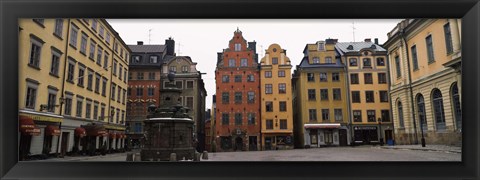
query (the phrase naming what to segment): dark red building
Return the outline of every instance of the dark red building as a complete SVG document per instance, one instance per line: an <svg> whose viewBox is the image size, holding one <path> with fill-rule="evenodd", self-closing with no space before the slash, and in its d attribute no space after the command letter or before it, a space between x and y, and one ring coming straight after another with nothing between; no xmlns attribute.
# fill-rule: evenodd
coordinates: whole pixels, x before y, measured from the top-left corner
<svg viewBox="0 0 480 180"><path fill-rule="evenodd" d="M216 145L216 151L249 151L261 149L260 144L260 95L260 82L258 60L258 55L256 52L256 42L247 42L244 38L241 31L237 29L234 33L233 37L229 42L228 47L218 54L217 65L215 74L216 84L216 111L214 119L216 121L214 134Z"/></svg>

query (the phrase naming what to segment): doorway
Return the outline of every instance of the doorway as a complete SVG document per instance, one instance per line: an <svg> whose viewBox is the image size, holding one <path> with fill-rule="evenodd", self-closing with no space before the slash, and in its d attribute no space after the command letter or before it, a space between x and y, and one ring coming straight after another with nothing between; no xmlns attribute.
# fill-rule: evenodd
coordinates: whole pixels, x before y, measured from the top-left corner
<svg viewBox="0 0 480 180"><path fill-rule="evenodd" d="M333 143L333 131L331 129L328 129L324 130L324 140L326 145L332 145Z"/></svg>
<svg viewBox="0 0 480 180"><path fill-rule="evenodd" d="M388 142L393 140L393 131L391 130L385 130L385 137L386 143L390 143Z"/></svg>
<svg viewBox="0 0 480 180"><path fill-rule="evenodd" d="M66 155L68 147L69 137L69 132L62 132L61 143L61 147L60 156L63 157Z"/></svg>
<svg viewBox="0 0 480 180"><path fill-rule="evenodd" d="M243 139L241 137L237 137L235 140L235 151L241 150L239 151L243 150Z"/></svg>
<svg viewBox="0 0 480 180"><path fill-rule="evenodd" d="M256 151L257 149L257 137L255 136L249 136L249 151Z"/></svg>
<svg viewBox="0 0 480 180"><path fill-rule="evenodd" d="M344 129L340 129L339 132L339 145L342 146L347 146L348 142L347 141L347 131Z"/></svg>

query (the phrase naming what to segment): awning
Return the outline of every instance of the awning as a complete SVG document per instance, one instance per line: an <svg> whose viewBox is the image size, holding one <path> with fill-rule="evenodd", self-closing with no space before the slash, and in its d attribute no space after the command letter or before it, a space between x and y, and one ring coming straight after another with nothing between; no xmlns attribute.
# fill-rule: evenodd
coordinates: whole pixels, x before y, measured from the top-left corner
<svg viewBox="0 0 480 180"><path fill-rule="evenodd" d="M84 128L86 131L86 135L89 136L108 136L108 134L105 128L102 124L86 124L88 125L83 125L82 128Z"/></svg>
<svg viewBox="0 0 480 180"><path fill-rule="evenodd" d="M63 116L58 116L58 115L42 113L29 111L23 110L19 110L19 113L20 117L23 116L28 117L36 121L54 122L56 123L61 122L59 123L63 122Z"/></svg>
<svg viewBox="0 0 480 180"><path fill-rule="evenodd" d="M307 129L331 129L340 128L341 126L341 124L339 123L324 123L322 124L304 124L304 128Z"/></svg>
<svg viewBox="0 0 480 180"><path fill-rule="evenodd" d="M22 132L22 134L27 135L38 136L42 133L41 132L40 128L35 127L31 129L24 129L20 132Z"/></svg>
<svg viewBox="0 0 480 180"><path fill-rule="evenodd" d="M109 137L113 139L117 138L117 133L114 132L109 134L111 136Z"/></svg>
<svg viewBox="0 0 480 180"><path fill-rule="evenodd" d="M45 129L45 134L48 136L60 136L61 131L60 131L58 126L48 125L47 126Z"/></svg>
<svg viewBox="0 0 480 180"><path fill-rule="evenodd" d="M119 139L123 137L122 133L117 133L116 138Z"/></svg>
<svg viewBox="0 0 480 180"><path fill-rule="evenodd" d="M74 132L75 134L75 136L83 137L86 136L86 130L85 129L81 127L77 127Z"/></svg>
<svg viewBox="0 0 480 180"><path fill-rule="evenodd" d="M19 116L19 131L21 131L25 129L31 129L35 128L35 124L32 118L27 116Z"/></svg>

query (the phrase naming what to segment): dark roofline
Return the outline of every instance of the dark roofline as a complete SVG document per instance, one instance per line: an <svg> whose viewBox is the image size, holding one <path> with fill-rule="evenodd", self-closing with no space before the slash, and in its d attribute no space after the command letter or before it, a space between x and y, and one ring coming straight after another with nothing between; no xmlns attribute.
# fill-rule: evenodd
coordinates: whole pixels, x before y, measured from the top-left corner
<svg viewBox="0 0 480 180"><path fill-rule="evenodd" d="M100 19L107 27L108 29L109 27L110 31L114 32L116 36L120 37L115 39L120 39L120 41L126 48L127 46L127 52L128 50L130 55L131 51L129 46L128 48L128 46L123 40L117 31L115 31L115 29L108 23L109 22L105 20L107 19L102 19L104 18Z"/></svg>

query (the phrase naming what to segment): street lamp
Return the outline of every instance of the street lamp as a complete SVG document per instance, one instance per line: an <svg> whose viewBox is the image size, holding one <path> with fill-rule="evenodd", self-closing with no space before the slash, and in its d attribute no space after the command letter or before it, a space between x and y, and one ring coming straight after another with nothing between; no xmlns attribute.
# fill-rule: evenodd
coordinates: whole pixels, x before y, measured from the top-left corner
<svg viewBox="0 0 480 180"><path fill-rule="evenodd" d="M382 119L380 118L376 119L378 120L379 128L379 132L380 136L379 141L380 141L380 145L383 146L384 142L383 144L383 139L381 125L382 125L381 122L382 124Z"/></svg>

